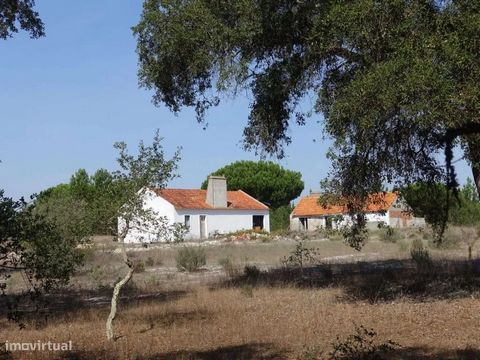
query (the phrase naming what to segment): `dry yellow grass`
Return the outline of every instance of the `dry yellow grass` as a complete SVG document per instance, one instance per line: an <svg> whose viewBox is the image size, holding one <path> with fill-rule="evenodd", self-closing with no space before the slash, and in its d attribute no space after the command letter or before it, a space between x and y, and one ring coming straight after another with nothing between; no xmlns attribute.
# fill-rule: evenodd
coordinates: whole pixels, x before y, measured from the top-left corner
<svg viewBox="0 0 480 360"><path fill-rule="evenodd" d="M265 243L226 244L207 247L207 270L194 274L178 273L174 262L175 248L152 249L135 253L134 260L147 262L149 256L153 259L145 272L135 274L133 283L123 293L128 295L157 294L152 297L122 303L114 328L119 339L111 344L105 338L105 322L108 312L109 288L125 269L118 255L102 248L91 254L88 262L72 280L72 287L84 297L105 296L99 305L88 308L73 308L52 313L46 322L41 315L27 321L24 330L0 317L0 346L5 342L73 342L73 352L52 352L44 351L0 353L0 359L109 359L305 359L306 350L314 349L319 358L325 358L337 336L343 339L354 332L356 324L375 330L380 341L390 339L403 346L390 355L392 359L480 359L480 340L478 333L480 318L479 281L477 277L457 286L457 280L461 280L462 270L455 277L429 278L426 288L411 288L412 269L408 266L401 271L397 268L385 272L382 268L388 261L408 258L408 252L401 251L398 244L370 241L360 254L338 241L308 241L307 246L318 247L322 258L334 259L333 278L321 278L293 287L291 281L278 277L274 271L264 273L253 288L249 280L233 282L224 288L225 275L218 261L227 256L234 258L241 270L245 264L255 264L263 268L277 267L281 259L291 251L294 245L292 241ZM350 273L354 260L368 261L379 260L379 271L375 274ZM465 248L443 250L431 250L433 259L448 258L465 259ZM385 281L390 282L391 288L384 288ZM362 270L365 265L359 265L355 270ZM451 264L438 269L450 269ZM21 282L15 276L11 282Z"/></svg>
<svg viewBox="0 0 480 360"><path fill-rule="evenodd" d="M272 288L262 287L253 289L253 296L239 288L211 290L201 286L190 290L184 297L168 301L156 301L135 305L123 306L116 322L116 331L120 338L113 344L106 341L104 333L104 323L107 313L107 308L82 310L53 317L43 326L35 327L34 323L29 323L27 329L19 330L14 324L1 322L0 340L23 342L50 341L60 342L73 341L73 353L32 352L12 352L11 359L208 359L212 358L229 359L274 359L279 358L294 359L300 357L306 347L316 346L326 353L337 336L343 337L353 332L354 324L361 324L376 331L382 339L391 339L403 345L396 358L424 359L447 358L463 358L458 351L462 349L470 349L468 354L480 354L473 349L479 349L478 325L480 321L479 300L470 298L417 303L409 301L375 304L363 302L343 302L338 300L341 290L328 288L324 289Z"/></svg>

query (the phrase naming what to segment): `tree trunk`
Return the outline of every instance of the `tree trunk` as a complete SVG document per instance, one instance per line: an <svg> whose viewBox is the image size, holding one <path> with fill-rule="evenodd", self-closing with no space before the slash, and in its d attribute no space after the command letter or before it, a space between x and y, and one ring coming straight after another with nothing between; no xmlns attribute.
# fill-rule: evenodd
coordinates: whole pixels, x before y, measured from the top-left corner
<svg viewBox="0 0 480 360"><path fill-rule="evenodd" d="M477 193L480 197L480 134L476 137L471 137L467 139L468 150L467 154L467 158L471 164L473 179L475 185L477 190Z"/></svg>
<svg viewBox="0 0 480 360"><path fill-rule="evenodd" d="M122 252L124 261L128 267L128 271L124 278L119 281L115 286L113 292L111 302L111 309L108 317L106 323L106 335L108 340L113 341L115 340L114 336L113 327L113 322L116 316L119 296L121 290L128 282L132 277L134 270L133 264L128 258L124 242L124 238L121 239L122 248Z"/></svg>
<svg viewBox="0 0 480 360"><path fill-rule="evenodd" d="M473 179L476 186L477 192L477 193L480 197L480 164L472 164L472 169Z"/></svg>

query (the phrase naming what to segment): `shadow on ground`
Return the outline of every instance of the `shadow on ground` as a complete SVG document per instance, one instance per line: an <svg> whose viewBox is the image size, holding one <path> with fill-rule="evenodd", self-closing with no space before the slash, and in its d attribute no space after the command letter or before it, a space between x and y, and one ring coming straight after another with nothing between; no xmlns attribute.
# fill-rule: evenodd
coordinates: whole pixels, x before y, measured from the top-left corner
<svg viewBox="0 0 480 360"><path fill-rule="evenodd" d="M227 287L255 286L259 285L276 287L293 286L304 288L315 288L338 287L344 290L340 301L368 301L372 303L383 301L390 301L401 298L410 298L419 301L423 301L469 297L475 294L480 294L480 259L476 260L447 260L435 261L420 267L410 260L392 260L331 264L325 264L301 269L285 267L261 271L253 267L246 267L244 274L213 285L212 289Z"/></svg>
<svg viewBox="0 0 480 360"><path fill-rule="evenodd" d="M202 350L180 351L160 353L155 353L146 357L135 357L136 360L232 360L236 359L245 360L279 360L286 359L285 352L276 349L272 344L259 343L241 344L240 345L220 347L209 350ZM88 360L95 359L112 360L118 357L114 354L103 352L96 353L94 352L70 352L61 357L62 360Z"/></svg>
<svg viewBox="0 0 480 360"><path fill-rule="evenodd" d="M19 295L4 295L0 296L0 316L5 316L17 321L20 325L23 323L28 323L33 324L35 328L40 329L57 319L62 320L66 313L70 315L87 308L104 308L107 312L111 302L111 297L113 290L108 288L104 288L95 291L91 290L79 291L64 291L56 293L50 293L46 295L31 296ZM189 292L182 290L176 290L151 293L141 293L134 289L127 289L123 293L120 298L119 304L126 306L136 306L145 303L161 303L173 301L186 296Z"/></svg>
<svg viewBox="0 0 480 360"><path fill-rule="evenodd" d="M271 344L265 343L251 343L239 345L219 347L214 349L206 350L197 350L154 353L145 357L140 356L134 358L137 360L232 360L236 359L245 360L277 360L287 359L290 354L284 350L280 350ZM373 358L367 355L359 354L341 358L333 358L336 360L359 360L366 359L389 360L473 360L480 359L480 350L471 348L454 350L436 349L416 347L402 348ZM55 359L68 360L89 360L93 359L102 360L113 360L118 358L118 354L111 351L99 350L97 351L75 351L59 354L55 354ZM307 357L311 360L322 360L333 359L326 353L317 357ZM0 359L5 360L14 359L10 354L0 354Z"/></svg>
<svg viewBox="0 0 480 360"><path fill-rule="evenodd" d="M404 348L396 350L392 355L391 359L406 360L437 360L435 359L444 360L475 360L480 359L480 350L471 348L464 349L458 350L439 350L420 348Z"/></svg>

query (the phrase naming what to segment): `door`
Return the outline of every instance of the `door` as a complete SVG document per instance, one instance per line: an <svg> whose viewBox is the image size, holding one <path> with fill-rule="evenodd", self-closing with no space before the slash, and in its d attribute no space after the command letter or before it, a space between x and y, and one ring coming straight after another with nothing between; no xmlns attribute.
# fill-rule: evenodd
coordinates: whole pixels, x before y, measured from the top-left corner
<svg viewBox="0 0 480 360"><path fill-rule="evenodd" d="M206 237L207 232L206 229L206 216L204 215L200 215L200 239L205 239Z"/></svg>
<svg viewBox="0 0 480 360"><path fill-rule="evenodd" d="M308 218L300 218L301 228L301 230L306 231L308 231Z"/></svg>
<svg viewBox="0 0 480 360"><path fill-rule="evenodd" d="M264 215L253 215L253 229L257 231L262 230L263 230Z"/></svg>

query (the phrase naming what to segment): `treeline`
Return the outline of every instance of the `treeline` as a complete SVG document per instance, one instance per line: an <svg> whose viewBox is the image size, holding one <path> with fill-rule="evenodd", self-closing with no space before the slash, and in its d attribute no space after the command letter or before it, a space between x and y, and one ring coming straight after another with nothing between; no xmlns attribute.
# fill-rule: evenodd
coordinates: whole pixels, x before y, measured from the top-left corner
<svg viewBox="0 0 480 360"><path fill-rule="evenodd" d="M80 169L71 176L69 183L57 185L41 192L37 197L34 204L37 213L43 216L55 225L58 230L66 237L72 236L80 238L86 234L114 235L116 233L117 219L111 205L119 202L120 195L125 185L105 169L99 169L90 176L85 169Z"/></svg>
<svg viewBox="0 0 480 360"><path fill-rule="evenodd" d="M427 223L434 225L439 224L447 217L449 224L463 226L475 226L480 225L480 200L475 186L472 180L468 178L464 186L458 189L448 189L444 184L436 183L418 183L401 190L401 194L412 209L415 216L424 217Z"/></svg>

